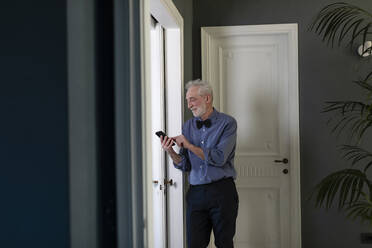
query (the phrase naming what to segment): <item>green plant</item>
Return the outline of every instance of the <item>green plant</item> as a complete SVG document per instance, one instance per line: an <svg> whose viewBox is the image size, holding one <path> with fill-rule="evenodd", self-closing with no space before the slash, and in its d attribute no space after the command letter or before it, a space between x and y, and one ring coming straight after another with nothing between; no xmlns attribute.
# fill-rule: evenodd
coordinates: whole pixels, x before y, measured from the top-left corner
<svg viewBox="0 0 372 248"><path fill-rule="evenodd" d="M347 134L349 143L355 143L355 145L345 145L341 146L341 150L343 158L351 163L351 167L334 172L324 178L315 188L310 196L315 198L317 207L331 208L335 202L339 210L345 211L348 217L355 219L359 218L372 224L372 181L367 172L372 168L372 153L364 149L359 146L361 140L369 129L372 127L372 71L361 80L354 81L354 83L363 89L366 93L366 97L361 101L340 101L326 102L323 111L325 113L332 113L330 120L332 127L332 132L339 134ZM346 3L339 2L324 7L315 18L309 29L319 35L328 45L332 46L345 44L351 48L356 44L363 44L372 36L372 14L362 8ZM364 53L371 52L371 48L367 48Z"/></svg>

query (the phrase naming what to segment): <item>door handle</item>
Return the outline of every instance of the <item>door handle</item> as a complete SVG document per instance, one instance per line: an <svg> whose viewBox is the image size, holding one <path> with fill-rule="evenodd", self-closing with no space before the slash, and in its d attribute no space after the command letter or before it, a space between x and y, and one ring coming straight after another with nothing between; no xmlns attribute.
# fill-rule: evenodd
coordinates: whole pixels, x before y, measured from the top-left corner
<svg viewBox="0 0 372 248"><path fill-rule="evenodd" d="M169 181L166 179L164 179L164 185L168 185L169 184L171 186L174 184L173 179L170 179Z"/></svg>
<svg viewBox="0 0 372 248"><path fill-rule="evenodd" d="M273 162L278 163L282 163L286 164L290 161L286 158L282 159L284 160L276 160Z"/></svg>

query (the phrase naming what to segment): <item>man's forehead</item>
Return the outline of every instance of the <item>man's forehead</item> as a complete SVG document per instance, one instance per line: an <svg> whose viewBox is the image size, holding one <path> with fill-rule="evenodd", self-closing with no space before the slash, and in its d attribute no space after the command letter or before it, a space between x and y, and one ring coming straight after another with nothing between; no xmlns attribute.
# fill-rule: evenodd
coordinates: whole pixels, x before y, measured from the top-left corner
<svg viewBox="0 0 372 248"><path fill-rule="evenodd" d="M189 88L186 93L186 97L191 97L199 94L198 93L199 86L193 86Z"/></svg>

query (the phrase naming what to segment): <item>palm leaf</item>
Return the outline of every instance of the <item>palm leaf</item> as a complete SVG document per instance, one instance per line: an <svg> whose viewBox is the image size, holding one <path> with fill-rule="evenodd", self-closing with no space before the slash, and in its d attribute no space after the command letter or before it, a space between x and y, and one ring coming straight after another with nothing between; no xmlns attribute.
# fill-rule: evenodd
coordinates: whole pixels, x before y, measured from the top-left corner
<svg viewBox="0 0 372 248"><path fill-rule="evenodd" d="M338 136L346 127L349 127L351 131L349 137L351 139L354 137L358 137L357 140L360 140L363 135L372 124L372 105L364 102L356 101L336 101L334 102L326 102L326 106L324 107L322 112L336 112L336 116L330 119L329 123L335 121L334 128L333 126L332 132L338 132ZM364 79L355 81L353 82L363 89L367 91L367 99L370 101L372 98L372 84L368 83L372 80L372 72L370 72Z"/></svg>
<svg viewBox="0 0 372 248"><path fill-rule="evenodd" d="M315 33L321 36L323 40L327 42L327 44L333 46L336 42L336 37L338 46L347 38L349 39L348 43L351 47L356 39L360 38L360 44L364 44L372 30L372 14L365 10L356 6L347 3L339 2L328 5L322 9L314 19L309 28L309 30L315 31Z"/></svg>
<svg viewBox="0 0 372 248"><path fill-rule="evenodd" d="M340 150L343 152L343 158L349 161L351 161L351 165L353 166L357 164L362 164L362 166L364 166L363 172L365 172L365 174L372 164L372 153L368 152L368 151L357 146L347 145L343 145Z"/></svg>
<svg viewBox="0 0 372 248"><path fill-rule="evenodd" d="M352 204L344 210L348 213L347 217L351 218L354 220L357 218L359 218L363 221L361 222L368 221L370 225L371 223L372 225L372 203L370 199L367 195L363 194L364 195L365 199L360 200Z"/></svg>
<svg viewBox="0 0 372 248"><path fill-rule="evenodd" d="M316 194L316 207L324 207L328 209L332 207L337 195L338 207L340 209L342 209L354 202L358 201L363 191L363 187L367 185L369 189L371 186L371 182L367 178L365 173L357 169L346 169L332 173L324 178L315 188L310 197L311 198Z"/></svg>
<svg viewBox="0 0 372 248"><path fill-rule="evenodd" d="M346 128L350 128L349 139L357 138L357 141L359 141L363 135L372 125L372 114L371 105L368 105L362 102L354 101L335 101L331 102L326 102L322 112L325 113L330 112L334 112L335 114L327 123L333 126L331 132L333 133L337 132L338 136ZM368 87L367 85L364 87Z"/></svg>
<svg viewBox="0 0 372 248"><path fill-rule="evenodd" d="M372 81L372 72L369 72L369 73L364 79L355 81L353 82L355 83L363 89L367 91L367 94L371 94L372 92L372 85L368 82Z"/></svg>

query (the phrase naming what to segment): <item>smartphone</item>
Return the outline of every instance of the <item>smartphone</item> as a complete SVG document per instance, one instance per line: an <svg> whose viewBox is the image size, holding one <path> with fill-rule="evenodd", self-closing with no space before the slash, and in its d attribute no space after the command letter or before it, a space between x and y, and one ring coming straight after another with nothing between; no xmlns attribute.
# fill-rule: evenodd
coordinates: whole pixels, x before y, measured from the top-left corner
<svg viewBox="0 0 372 248"><path fill-rule="evenodd" d="M167 136L163 131L157 131L155 134L160 138L162 135L163 137ZM171 145L173 146L176 144Z"/></svg>

